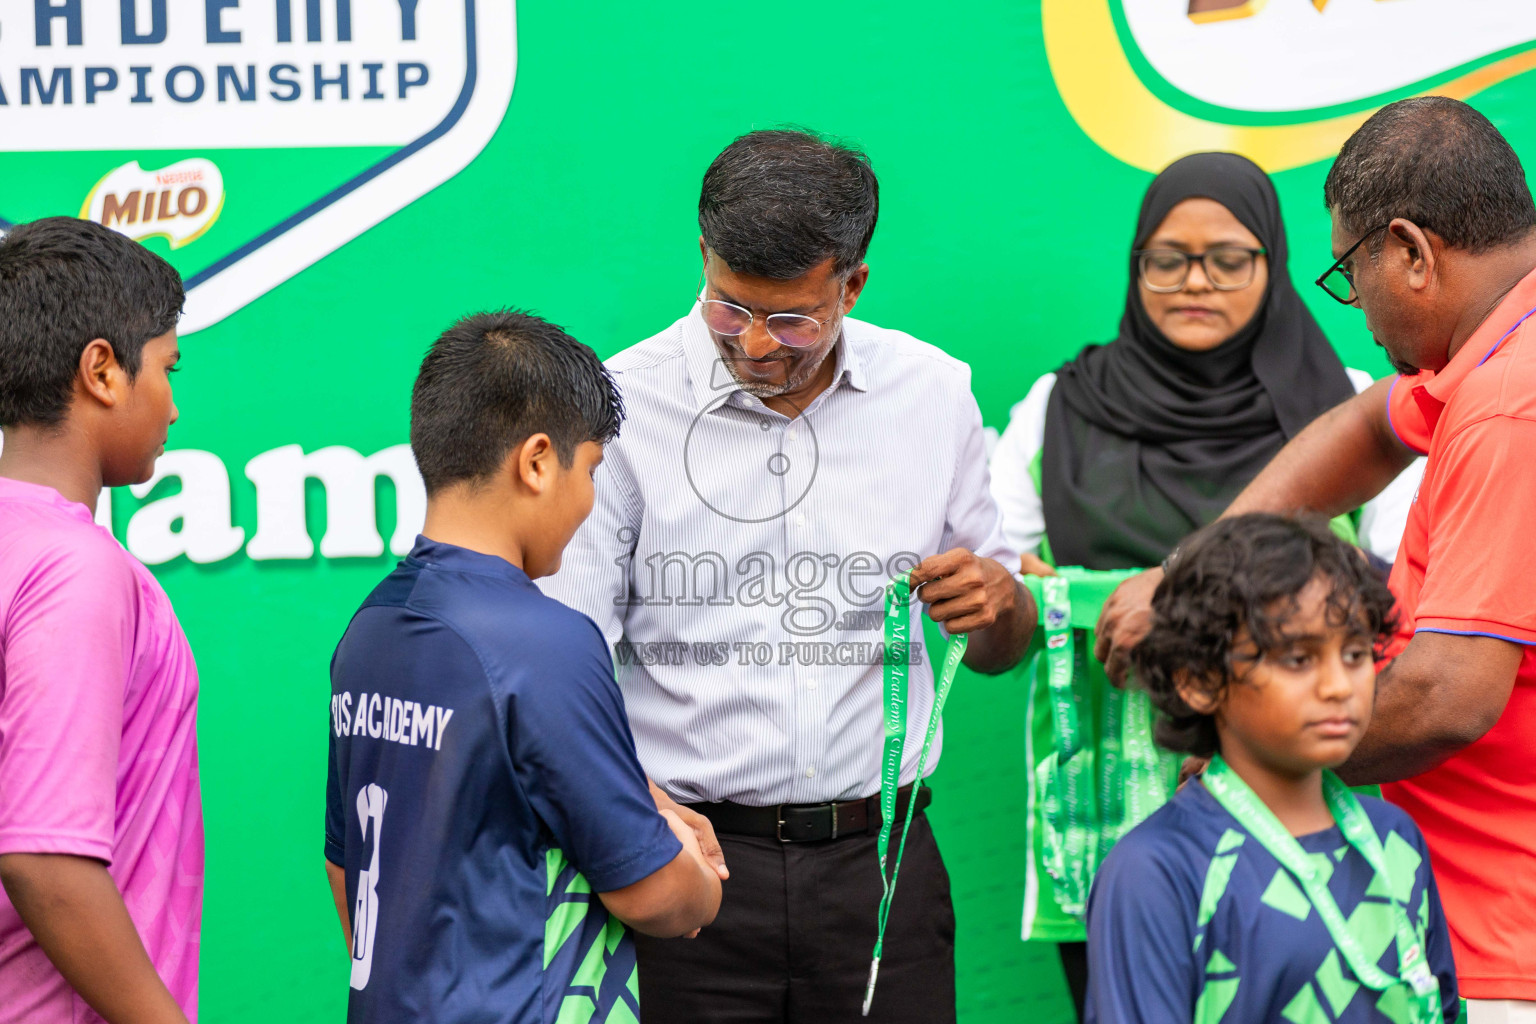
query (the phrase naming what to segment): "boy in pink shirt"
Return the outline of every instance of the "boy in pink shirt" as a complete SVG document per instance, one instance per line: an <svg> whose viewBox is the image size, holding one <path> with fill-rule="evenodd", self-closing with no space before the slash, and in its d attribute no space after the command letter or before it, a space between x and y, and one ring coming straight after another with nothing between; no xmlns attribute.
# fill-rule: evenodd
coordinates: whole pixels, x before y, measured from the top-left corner
<svg viewBox="0 0 1536 1024"><path fill-rule="evenodd" d="M163 589L93 518L101 488L147 481L176 416L169 379L179 357L175 328L183 302L182 282L169 264L123 236L87 221L53 217L17 227L0 241L0 647L0 1011L0 1024L182 1024L195 1019L203 863L203 838L195 739L197 673L187 642Z"/></svg>

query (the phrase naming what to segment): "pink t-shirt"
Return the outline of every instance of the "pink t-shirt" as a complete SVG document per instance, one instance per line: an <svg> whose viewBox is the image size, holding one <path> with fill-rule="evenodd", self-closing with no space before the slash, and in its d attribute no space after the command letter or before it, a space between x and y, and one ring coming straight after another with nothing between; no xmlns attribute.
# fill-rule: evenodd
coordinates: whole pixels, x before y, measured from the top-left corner
<svg viewBox="0 0 1536 1024"><path fill-rule="evenodd" d="M107 863L153 964L190 1019L195 1021L204 860L196 749L197 672L190 649L166 594L152 575L93 520L87 508L46 487L0 478L0 853L48 853L87 856ZM0 890L0 1024L73 1024L101 1021L54 968Z"/></svg>

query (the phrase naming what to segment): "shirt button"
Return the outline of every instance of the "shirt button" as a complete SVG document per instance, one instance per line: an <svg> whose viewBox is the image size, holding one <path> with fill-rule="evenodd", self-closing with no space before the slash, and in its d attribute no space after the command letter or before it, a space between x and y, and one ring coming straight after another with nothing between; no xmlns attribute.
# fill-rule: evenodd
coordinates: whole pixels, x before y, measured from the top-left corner
<svg viewBox="0 0 1536 1024"><path fill-rule="evenodd" d="M795 518L795 525L798 527L804 527L806 523L805 515L802 513L798 513Z"/></svg>
<svg viewBox="0 0 1536 1024"><path fill-rule="evenodd" d="M787 432L787 440L792 442L796 441L797 437L797 431L792 429Z"/></svg>
<svg viewBox="0 0 1536 1024"><path fill-rule="evenodd" d="M816 690L818 686L818 681L813 678L806 681L806 687L810 690Z"/></svg>
<svg viewBox="0 0 1536 1024"><path fill-rule="evenodd" d="M808 766L805 771L806 778L815 778L815 770L814 766Z"/></svg>

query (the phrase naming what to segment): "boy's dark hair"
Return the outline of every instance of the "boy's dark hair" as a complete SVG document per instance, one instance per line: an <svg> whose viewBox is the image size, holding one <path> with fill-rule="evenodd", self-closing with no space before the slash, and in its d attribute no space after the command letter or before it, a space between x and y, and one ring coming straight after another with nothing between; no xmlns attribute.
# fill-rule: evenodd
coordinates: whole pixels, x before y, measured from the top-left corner
<svg viewBox="0 0 1536 1024"><path fill-rule="evenodd" d="M1327 580L1326 617L1331 626L1355 625L1379 648L1393 628L1393 595L1355 547L1336 536L1323 519L1296 519L1270 514L1250 514L1221 520L1199 531L1179 547L1152 599L1152 629L1131 654L1137 682L1149 691L1154 704L1162 713L1156 727L1156 741L1167 749L1208 757L1219 749L1214 717L1194 711L1178 694L1177 683L1183 673L1216 695L1233 681L1241 679L1252 665L1240 666L1233 650L1235 639L1244 631L1261 654L1282 649L1288 641L1287 623L1297 613L1297 597L1316 576Z"/></svg>
<svg viewBox="0 0 1536 1024"><path fill-rule="evenodd" d="M433 343L422 363L412 394L410 439L412 450L429 494L455 482L481 480L495 473L515 446L536 433L548 433L563 467L572 465L577 447L586 440L604 444L616 437L625 412L616 385L593 350L538 316L513 309L469 315L456 322Z"/></svg>
<svg viewBox="0 0 1536 1024"><path fill-rule="evenodd" d="M797 278L831 257L837 274L847 274L863 262L878 218L878 182L867 156L853 147L838 145L806 130L777 129L753 131L738 138L716 157L704 176L699 205L699 225L707 247L737 273L783 280Z"/></svg>
<svg viewBox="0 0 1536 1024"><path fill-rule="evenodd" d="M1323 186L1326 205L1354 237L1402 217L1441 236L1449 245L1476 253L1522 238L1536 223L1536 208L1520 160L1509 143L1487 118L1466 103L1445 97L1417 97L1389 104L1371 116L1345 143ZM1371 243L1379 251L1379 238Z"/></svg>
<svg viewBox="0 0 1536 1024"><path fill-rule="evenodd" d="M24 424L56 425L66 417L82 352L97 337L110 343L117 360L131 380L138 374L144 343L174 330L185 300L181 277L167 262L126 236L93 222L67 217L51 217L16 226L0 240L0 427Z"/></svg>

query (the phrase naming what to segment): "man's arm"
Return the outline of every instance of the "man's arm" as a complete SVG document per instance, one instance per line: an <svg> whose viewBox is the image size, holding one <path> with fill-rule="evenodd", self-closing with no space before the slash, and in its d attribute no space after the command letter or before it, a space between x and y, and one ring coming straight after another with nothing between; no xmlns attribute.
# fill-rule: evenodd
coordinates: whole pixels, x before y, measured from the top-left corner
<svg viewBox="0 0 1536 1024"><path fill-rule="evenodd" d="M1223 518L1251 512L1295 513L1303 510L1332 517L1352 511L1376 496L1419 456L1396 438L1388 416L1388 395L1397 378L1389 376L1314 420L1282 449L1223 513Z"/></svg>
<svg viewBox="0 0 1536 1024"><path fill-rule="evenodd" d="M344 869L326 858L325 865L328 882L332 893L335 906L344 934L344 943L350 952L353 940L350 913L346 892L346 883Z"/></svg>
<svg viewBox="0 0 1536 1024"><path fill-rule="evenodd" d="M1388 417L1388 396L1395 378L1385 379L1324 414L1284 446L1224 512L1222 518L1252 512L1294 513L1311 512L1331 517L1353 510L1377 495L1418 456L1398 439ZM1163 575L1159 567L1126 579L1105 603L1097 625L1095 655L1104 665L1110 679L1122 683L1129 665L1129 652L1150 630L1152 596Z"/></svg>
<svg viewBox="0 0 1536 1024"><path fill-rule="evenodd" d="M983 674L999 674L1014 666L1024 655L1037 618L1033 599L1012 574L1019 553L1009 550L1003 531L1003 521L991 492L987 453L979 405L968 389L963 393L964 419L956 447L954 476L950 483L944 529L939 546L942 553L927 557L910 571L911 590L928 606L928 615L953 635L963 633L970 636L963 664Z"/></svg>
<svg viewBox="0 0 1536 1024"><path fill-rule="evenodd" d="M1370 727L1339 775L1353 786L1396 781L1426 772L1484 736L1498 721L1508 701L1524 651L1522 645L1495 638L1420 631L1378 679L1376 700Z"/></svg>
<svg viewBox="0 0 1536 1024"><path fill-rule="evenodd" d="M14 853L0 856L0 880L18 915L61 975L97 1013L112 1024L185 1024L187 1020L150 961L118 889L106 867L100 861L71 855Z"/></svg>
<svg viewBox="0 0 1536 1024"><path fill-rule="evenodd" d="M1361 745L1345 767L1348 778L1384 782L1420 774L1484 736L1497 723L1510 697L1527 645L1536 645L1536 615L1531 602L1528 564L1515 555L1529 542L1531 509L1536 502L1536 473L1532 472L1531 452L1536 448L1536 423L1521 417L1493 416L1452 427L1450 434L1438 438L1433 483L1419 498L1429 528L1424 575L1413 606L1405 609L1414 629L1413 638L1379 678L1375 717Z"/></svg>
<svg viewBox="0 0 1536 1024"><path fill-rule="evenodd" d="M911 583L921 600L929 605L929 616L952 634L969 633L969 642L963 664L982 674L999 674L1014 666L1025 653L1039 614L1027 589L1015 579L1011 572L994 559L984 558L959 547L924 560L911 570Z"/></svg>

